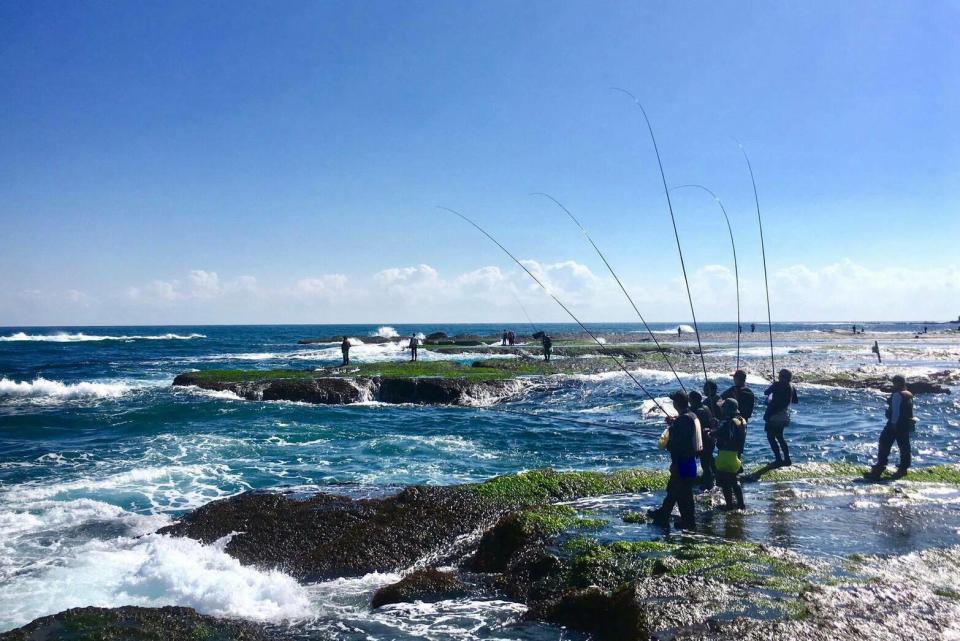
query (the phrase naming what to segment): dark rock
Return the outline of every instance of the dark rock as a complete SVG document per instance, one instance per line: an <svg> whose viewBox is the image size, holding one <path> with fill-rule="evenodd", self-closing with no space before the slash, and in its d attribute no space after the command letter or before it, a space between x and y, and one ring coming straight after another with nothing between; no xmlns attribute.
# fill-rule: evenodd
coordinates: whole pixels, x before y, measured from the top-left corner
<svg viewBox="0 0 960 641"><path fill-rule="evenodd" d="M594 633L601 639L608 639L612 641L645 641L650 638L643 607L637 601L633 584L629 584L611 594L595 586L569 592L541 614L546 620L569 627Z"/></svg>
<svg viewBox="0 0 960 641"><path fill-rule="evenodd" d="M148 608L131 606L116 608L75 608L37 619L27 625L0 635L1 641L159 641L182 640L225 641L263 641L267 638L260 626L248 622L222 619L199 614L191 608L181 607Z"/></svg>
<svg viewBox="0 0 960 641"><path fill-rule="evenodd" d="M426 340L431 341L443 340L448 338L448 336L445 332L439 331L438 332L434 332L426 336Z"/></svg>
<svg viewBox="0 0 960 641"><path fill-rule="evenodd" d="M372 607L377 608L387 604L418 601L431 602L461 597L467 595L470 591L469 587L460 580L455 572L443 572L433 568L419 570L407 575L398 582L379 589L375 594L372 600Z"/></svg>
<svg viewBox="0 0 960 641"><path fill-rule="evenodd" d="M205 378L201 372L179 374L173 381L173 386L195 386L212 391L229 391L246 400L261 401L289 401L319 404L341 405L373 400L386 403L439 404L469 404L476 399L492 398L497 399L515 394L521 390L523 384L515 380L470 380L463 378L421 378L355 377L279 378L243 381L212 381Z"/></svg>
<svg viewBox="0 0 960 641"><path fill-rule="evenodd" d="M357 500L326 494L318 494L304 500L270 492L250 492L210 503L187 514L177 523L159 530L161 534L190 537L208 543L235 532L225 551L243 563L281 569L300 579L309 581L397 570L408 567L427 554L451 545L458 536L468 533L496 518L497 510L468 487L449 486L441 487L413 486L387 498Z"/></svg>

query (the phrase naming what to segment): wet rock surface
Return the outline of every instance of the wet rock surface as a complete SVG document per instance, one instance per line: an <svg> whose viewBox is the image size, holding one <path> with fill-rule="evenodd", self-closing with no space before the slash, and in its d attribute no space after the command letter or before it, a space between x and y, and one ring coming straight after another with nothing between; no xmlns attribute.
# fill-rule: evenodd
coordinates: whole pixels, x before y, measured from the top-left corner
<svg viewBox="0 0 960 641"><path fill-rule="evenodd" d="M233 533L224 551L246 564L281 569L303 581L314 581L340 577L351 577L406 568L433 551L451 544L456 537L469 533L493 517L497 508L466 487L435 487L413 486L387 498L353 500L346 497L323 494L302 498L271 492L250 492L208 504L184 516L179 523L160 529L161 534L190 537L208 544Z"/></svg>
<svg viewBox="0 0 960 641"><path fill-rule="evenodd" d="M459 378L435 378L341 377L319 376L315 378L271 378L259 380L229 381L208 380L200 373L183 373L173 380L173 386L195 386L205 390L230 392L246 400L257 401L286 401L333 405L342 405L370 401L398 404L404 403L423 404L471 404L506 398L521 392L524 384L515 380L471 380Z"/></svg>
<svg viewBox="0 0 960 641"><path fill-rule="evenodd" d="M129 606L117 608L76 608L35 620L27 625L0 635L1 641L164 641L175 640L220 641L264 641L268 638L261 627L252 623L218 618L199 614L191 608L177 607L149 608Z"/></svg>
<svg viewBox="0 0 960 641"><path fill-rule="evenodd" d="M375 593L371 603L372 608L376 608L395 603L420 601L429 602L462 597L472 592L469 586L458 578L457 572L447 571L441 571L434 568L420 570L410 573L398 582L382 588Z"/></svg>

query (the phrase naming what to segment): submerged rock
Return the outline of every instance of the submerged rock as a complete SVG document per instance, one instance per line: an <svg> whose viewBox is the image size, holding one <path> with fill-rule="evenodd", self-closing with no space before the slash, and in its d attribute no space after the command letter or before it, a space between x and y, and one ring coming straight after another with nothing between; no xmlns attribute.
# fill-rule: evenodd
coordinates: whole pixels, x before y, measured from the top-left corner
<svg viewBox="0 0 960 641"><path fill-rule="evenodd" d="M445 572L432 568L419 570L407 575L398 582L379 589L374 595L371 606L375 608L394 603L419 601L431 602L461 597L467 595L470 591L469 587L460 580L456 572Z"/></svg>
<svg viewBox="0 0 960 641"><path fill-rule="evenodd" d="M75 608L37 619L27 625L0 635L1 641L167 641L171 640L236 641L263 641L267 639L261 627L253 623L218 618L200 614L191 608L170 606L157 608L127 606L116 608Z"/></svg>

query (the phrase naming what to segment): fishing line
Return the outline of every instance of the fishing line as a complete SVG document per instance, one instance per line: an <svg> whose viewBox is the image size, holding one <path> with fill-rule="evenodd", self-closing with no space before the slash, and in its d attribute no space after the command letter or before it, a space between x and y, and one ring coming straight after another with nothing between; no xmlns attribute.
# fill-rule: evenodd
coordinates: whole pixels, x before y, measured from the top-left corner
<svg viewBox="0 0 960 641"><path fill-rule="evenodd" d="M614 90L624 93L631 98L640 110L647 125L657 158L669 211L674 231L689 303L702 365L705 383L708 378L698 326L697 322L688 278L685 267L685 263L680 243L675 217L662 163L652 126L643 106L635 96L627 90L615 87Z"/></svg>
<svg viewBox="0 0 960 641"><path fill-rule="evenodd" d="M635 433L639 430L648 430L652 435L655 431L658 437L662 432L660 428L647 425L617 422L605 423L569 418L557 415L547 415L519 410L511 410L503 408L489 408L481 408L484 411L498 412L528 417L559 421L626 432Z"/></svg>
<svg viewBox="0 0 960 641"><path fill-rule="evenodd" d="M702 185L696 184L678 185L671 189L694 188L698 188L706 192L713 197L715 201L719 206L721 210L727 226L730 238L733 255L735 274L736 295L737 309L737 344L736 369L740 370L741 322L740 291L736 248L731 224L729 218L720 198L714 192Z"/></svg>
<svg viewBox="0 0 960 641"><path fill-rule="evenodd" d="M649 392L624 365L621 361L607 351L604 345L549 289L518 259L498 241L485 230L472 220L459 212L444 206L437 207L454 214L467 222L483 234L495 244L529 275L581 328L584 332L588 334L606 355L644 392L665 415L667 414L654 395Z"/></svg>
<svg viewBox="0 0 960 641"><path fill-rule="evenodd" d="M577 218L559 201L551 195L543 192L536 192L530 195L537 195L546 197L552 201L565 212L578 227L600 257L637 314L664 360L670 368L680 386L684 393L687 391L677 372L657 338L647 323L616 273L590 235Z"/></svg>
<svg viewBox="0 0 960 641"><path fill-rule="evenodd" d="M517 303L520 307L529 324L534 331L534 334L540 332L539 328L534 324L526 309L515 292L511 288L511 292Z"/></svg>
<svg viewBox="0 0 960 641"><path fill-rule="evenodd" d="M760 235L764 274L768 320L768 327L771 365L772 371L772 381L777 379L774 355L770 299L767 267L765 253L765 246L763 232L762 221L756 183L752 166L744 146L737 141L738 146L742 152L747 164L751 179L755 199Z"/></svg>

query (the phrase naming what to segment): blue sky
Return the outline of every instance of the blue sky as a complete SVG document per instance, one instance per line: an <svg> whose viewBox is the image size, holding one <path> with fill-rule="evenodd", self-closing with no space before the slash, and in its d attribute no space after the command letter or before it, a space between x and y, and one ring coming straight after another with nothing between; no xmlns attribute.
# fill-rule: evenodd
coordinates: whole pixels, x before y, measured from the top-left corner
<svg viewBox="0 0 960 641"><path fill-rule="evenodd" d="M486 321L521 319L514 293L542 321L565 319L486 239L435 205L448 205L474 217L543 274L558 294L591 320L632 320L632 312L574 226L534 191L551 192L579 216L653 321L687 319L678 259L653 150L638 110L612 86L628 87L643 101L654 124L669 184L703 183L721 195L737 232L746 317L763 315L758 237L750 182L734 138L750 149L763 207L775 317L787 320L954 318L960 311L960 43L960 6L955 2L598 2L91 2L59 3L7 1L0 5L0 270L0 324ZM707 197L692 191L673 195L701 319L730 320L734 315L730 251L718 209Z"/></svg>

